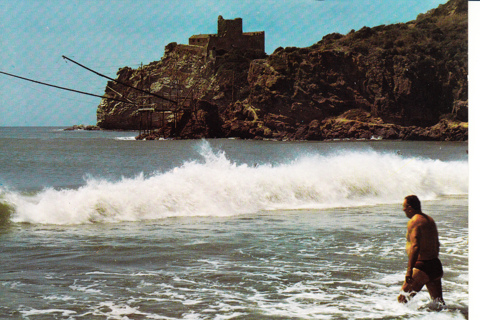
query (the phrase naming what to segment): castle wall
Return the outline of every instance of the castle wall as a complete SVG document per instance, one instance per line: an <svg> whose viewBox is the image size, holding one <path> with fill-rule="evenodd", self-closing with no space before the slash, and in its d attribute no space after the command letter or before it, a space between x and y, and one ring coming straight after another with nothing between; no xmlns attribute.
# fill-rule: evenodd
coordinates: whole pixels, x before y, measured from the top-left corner
<svg viewBox="0 0 480 320"><path fill-rule="evenodd" d="M212 50L221 50L230 51L234 49L249 49L260 50L265 51L264 42L265 37L263 32L259 32L254 34L244 34L240 36L235 38L225 37L211 37L206 49L208 53Z"/></svg>
<svg viewBox="0 0 480 320"><path fill-rule="evenodd" d="M179 44L181 45L176 45L178 46L174 49L182 52L189 52L193 54L200 55L204 53L204 47L200 46L191 45L187 45Z"/></svg>
<svg viewBox="0 0 480 320"><path fill-rule="evenodd" d="M265 32L261 31L263 32L258 32L244 33L243 36L244 38L248 39L248 44L245 45L248 46L248 49L253 49L260 50L265 53Z"/></svg>
<svg viewBox="0 0 480 320"><path fill-rule="evenodd" d="M189 38L189 45L202 46L204 47L208 45L209 39L212 36L217 36L215 35L197 35Z"/></svg>

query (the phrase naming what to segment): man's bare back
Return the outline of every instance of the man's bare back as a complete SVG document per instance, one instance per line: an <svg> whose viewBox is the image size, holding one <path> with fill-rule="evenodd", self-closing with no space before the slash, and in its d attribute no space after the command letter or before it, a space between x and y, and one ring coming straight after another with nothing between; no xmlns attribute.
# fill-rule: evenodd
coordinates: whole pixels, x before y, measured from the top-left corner
<svg viewBox="0 0 480 320"><path fill-rule="evenodd" d="M411 256L412 241L418 241L419 249L418 260L430 260L438 257L439 253L439 247L438 234L435 222L431 217L423 213L419 213L414 215L409 221L407 225L407 233L406 237L407 239L406 250L409 257Z"/></svg>
<svg viewBox="0 0 480 320"><path fill-rule="evenodd" d="M433 219L422 212L420 202L417 197L412 195L405 198L403 208L406 215L410 220L407 225L407 240L406 249L408 257L408 264L405 281L402 287L403 293L398 297L398 301L405 303L426 285L432 299L438 301L443 304L441 278L443 275L443 269L440 260L438 259L440 244L439 244L437 227Z"/></svg>

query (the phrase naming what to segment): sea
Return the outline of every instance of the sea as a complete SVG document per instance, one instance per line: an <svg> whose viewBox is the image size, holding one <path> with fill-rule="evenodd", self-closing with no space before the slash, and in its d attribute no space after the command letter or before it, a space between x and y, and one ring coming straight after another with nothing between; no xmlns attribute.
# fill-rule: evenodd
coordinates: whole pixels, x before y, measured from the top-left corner
<svg viewBox="0 0 480 320"><path fill-rule="evenodd" d="M308 319L469 319L468 199L469 185L468 142L430 142L370 140L309 142L259 141L226 139L135 141L138 132L96 131L68 131L55 127L0 127L0 319ZM408 219L402 210L403 198L411 194L419 195L423 211L436 219L441 244L440 257L444 267L443 290L446 307L440 307L431 301L425 288L406 305L397 303L407 264L405 236Z"/></svg>

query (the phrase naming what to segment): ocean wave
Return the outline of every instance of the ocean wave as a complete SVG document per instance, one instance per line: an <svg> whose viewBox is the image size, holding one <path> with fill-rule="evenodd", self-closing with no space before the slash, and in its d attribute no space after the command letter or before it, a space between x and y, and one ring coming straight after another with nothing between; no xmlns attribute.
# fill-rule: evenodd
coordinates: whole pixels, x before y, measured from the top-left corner
<svg viewBox="0 0 480 320"><path fill-rule="evenodd" d="M14 222L53 224L79 224L83 223L133 221L189 216L227 216L260 212L264 210L275 210L346 207L401 202L405 195L416 194L423 200L434 199L440 196L468 194L468 161L442 161L414 157L406 158L396 154L389 154L372 151L346 151L325 155L319 154L299 155L297 159L280 163L263 163L249 165L229 160L223 151L214 152L207 142L203 142L200 152L203 160L186 162L170 171L158 173L147 177L141 174L133 178L125 178L114 182L91 177L79 189L46 189L32 195L0 189L0 215Z"/></svg>

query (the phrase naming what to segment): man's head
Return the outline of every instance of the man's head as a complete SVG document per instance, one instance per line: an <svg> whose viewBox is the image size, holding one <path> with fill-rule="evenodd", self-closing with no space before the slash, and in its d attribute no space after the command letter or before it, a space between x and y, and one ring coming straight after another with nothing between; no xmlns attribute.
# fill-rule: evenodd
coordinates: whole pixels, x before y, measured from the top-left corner
<svg viewBox="0 0 480 320"><path fill-rule="evenodd" d="M416 195L410 195L406 197L405 198L403 205L403 210L407 216L409 218L413 217L416 213L421 212L421 205L420 201Z"/></svg>

